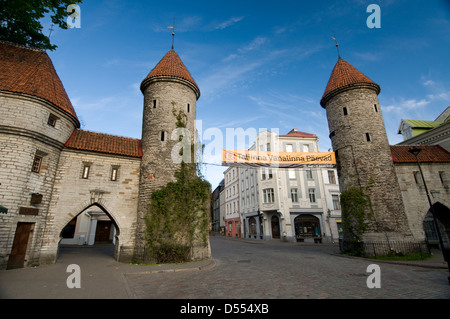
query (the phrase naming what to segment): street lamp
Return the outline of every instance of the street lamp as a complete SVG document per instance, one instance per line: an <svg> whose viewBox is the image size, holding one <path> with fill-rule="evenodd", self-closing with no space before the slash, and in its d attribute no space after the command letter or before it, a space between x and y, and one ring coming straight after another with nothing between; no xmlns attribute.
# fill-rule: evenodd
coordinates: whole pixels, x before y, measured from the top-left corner
<svg viewBox="0 0 450 319"><path fill-rule="evenodd" d="M418 164L419 169L422 179L427 197L429 204L434 223L438 236L441 249L444 258L448 265L449 271L450 273L450 266L449 259L448 261L449 256L446 256L446 253L443 245L443 241L441 236L435 215L433 205L431 199L425 180L420 163L418 156L422 149L421 149L414 146L411 148L409 148L408 152L415 156L416 159ZM450 275L448 279L450 285Z"/></svg>

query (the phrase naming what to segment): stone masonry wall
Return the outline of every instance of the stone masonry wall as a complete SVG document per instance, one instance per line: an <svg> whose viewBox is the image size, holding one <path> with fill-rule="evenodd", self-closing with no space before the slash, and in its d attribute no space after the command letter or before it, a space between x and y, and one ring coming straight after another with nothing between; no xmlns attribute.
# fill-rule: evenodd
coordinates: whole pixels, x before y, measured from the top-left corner
<svg viewBox="0 0 450 319"><path fill-rule="evenodd" d="M140 158L134 158L65 149L61 154L53 190L41 254L41 263L50 263L55 261L61 230L76 216L94 204L98 206L108 214L117 228L116 249L116 259L120 261L130 261L134 247L136 224L136 217L138 197ZM82 178L83 167L87 162L90 166L89 176L86 180ZM118 168L118 177L116 181L111 181L111 171L113 166Z"/></svg>
<svg viewBox="0 0 450 319"><path fill-rule="evenodd" d="M395 163L395 170L399 181L400 187L408 218L408 224L415 238L419 241L424 240L425 236L423 226L424 219L430 207L422 180L420 175L416 176L419 178L417 183L413 173L419 174L419 169L417 163ZM450 172L448 163L421 163L422 170L424 175L427 186L431 195L432 203L439 202L450 208Z"/></svg>
<svg viewBox="0 0 450 319"><path fill-rule="evenodd" d="M54 106L38 98L5 92L0 92L0 199L0 204L8 208L8 214L0 214L0 268L6 268L13 243L17 224L21 222L34 224L30 234L25 259L25 266L38 263L42 236L44 231L46 219L59 157L63 144L77 124L71 117L60 111ZM35 155L42 156L42 161L39 172L31 172ZM47 122L50 112L58 117L55 127L48 125ZM43 200L39 203L31 203L31 194L41 194Z"/></svg>
<svg viewBox="0 0 450 319"><path fill-rule="evenodd" d="M179 143L177 134L174 141L171 136L176 127L176 116L172 113L174 109L177 115L180 110L186 115L187 127L191 137L185 137L189 145L193 142L195 133L196 105L197 97L193 89L182 80L170 79L155 79L146 88L144 94L144 103L142 137L142 147L143 155L141 165L140 187L136 244L136 250L135 254L138 261L145 259L145 234L146 226L145 219L151 199L152 192L163 187L168 183L175 180L174 174L180 167L180 163L174 162L172 155L178 156L180 151L174 147ZM204 252L202 248L195 248L194 257L198 259L209 257L209 246ZM164 140L162 140L161 132L164 132Z"/></svg>
<svg viewBox="0 0 450 319"><path fill-rule="evenodd" d="M386 237L400 239L411 236L406 217L403 202L394 168L391 154L377 95L374 89L361 87L347 90L331 98L326 105L327 115L333 149L336 153L337 165L341 191L345 190L352 186L364 188L369 196L373 211L373 218L367 220L369 228L364 235L371 240L386 239Z"/></svg>

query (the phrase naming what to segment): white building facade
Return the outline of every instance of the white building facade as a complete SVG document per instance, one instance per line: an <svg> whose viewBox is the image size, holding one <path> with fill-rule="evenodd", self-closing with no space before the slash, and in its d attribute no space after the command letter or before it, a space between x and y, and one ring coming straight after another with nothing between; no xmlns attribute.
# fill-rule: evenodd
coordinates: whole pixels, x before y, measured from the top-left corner
<svg viewBox="0 0 450 319"><path fill-rule="evenodd" d="M340 194L336 168L307 167L303 168L280 168L276 167L254 168L239 167L240 198L241 208L240 212L243 228L243 237L253 239L278 239L283 241L300 242L334 242L338 240L340 232L341 214L339 199ZM317 135L301 132L294 129L285 135L278 135L268 131L262 132L258 135L255 143L250 150L277 152L319 152L318 140Z"/></svg>
<svg viewBox="0 0 450 319"><path fill-rule="evenodd" d="M225 188L224 186L225 198L225 214L224 218L225 226L225 235L232 237L241 237L242 233L240 213L239 188L239 173L237 167L230 167L224 172Z"/></svg>

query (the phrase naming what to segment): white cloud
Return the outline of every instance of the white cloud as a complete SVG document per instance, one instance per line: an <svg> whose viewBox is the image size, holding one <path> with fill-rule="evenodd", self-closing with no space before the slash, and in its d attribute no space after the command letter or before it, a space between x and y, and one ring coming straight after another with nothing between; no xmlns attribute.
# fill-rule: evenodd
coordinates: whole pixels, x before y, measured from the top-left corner
<svg viewBox="0 0 450 319"><path fill-rule="evenodd" d="M244 19L243 15L242 17L233 17L221 23L220 23L214 27L215 30L219 30L224 29L231 26L232 25Z"/></svg>
<svg viewBox="0 0 450 319"><path fill-rule="evenodd" d="M384 107L383 106L383 110L386 112L403 112L417 109L422 108L430 104L430 101L429 101L425 99L417 100L419 99L408 99L400 98L400 100L396 101L391 104Z"/></svg>
<svg viewBox="0 0 450 319"><path fill-rule="evenodd" d="M239 49L238 50L239 53L246 53L257 49L267 41L267 38L265 37L257 37L250 43L244 47Z"/></svg>

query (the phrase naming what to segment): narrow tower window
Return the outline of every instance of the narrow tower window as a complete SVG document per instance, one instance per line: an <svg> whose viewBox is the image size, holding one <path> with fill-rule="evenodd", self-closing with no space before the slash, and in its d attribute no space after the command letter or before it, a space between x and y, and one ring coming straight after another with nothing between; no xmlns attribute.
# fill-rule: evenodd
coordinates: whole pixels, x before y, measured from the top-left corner
<svg viewBox="0 0 450 319"><path fill-rule="evenodd" d="M153 108L156 108L157 106L157 100L153 100Z"/></svg>
<svg viewBox="0 0 450 319"><path fill-rule="evenodd" d="M345 116L348 115L348 112L346 107L344 107L343 110L343 112Z"/></svg>
<svg viewBox="0 0 450 319"><path fill-rule="evenodd" d="M190 110L190 104L187 104L187 111L189 114Z"/></svg>
<svg viewBox="0 0 450 319"><path fill-rule="evenodd" d="M32 172L39 173L40 171L42 161L42 157L37 155L35 155L35 156L32 167Z"/></svg>
<svg viewBox="0 0 450 319"><path fill-rule="evenodd" d="M88 179L89 177L90 165L85 163L84 165L83 163L83 167L82 178L84 179Z"/></svg>
<svg viewBox="0 0 450 319"><path fill-rule="evenodd" d="M378 109L377 104L374 104L374 108L375 112L378 112Z"/></svg>
<svg viewBox="0 0 450 319"><path fill-rule="evenodd" d="M53 127L57 126L56 125L57 117L55 115L51 114L50 115L48 119L47 124Z"/></svg>
<svg viewBox="0 0 450 319"><path fill-rule="evenodd" d="M161 131L161 141L165 141L165 132L163 131Z"/></svg>
<svg viewBox="0 0 450 319"><path fill-rule="evenodd" d="M111 181L117 181L118 176L118 172L119 168L118 166L112 166L111 175Z"/></svg>
<svg viewBox="0 0 450 319"><path fill-rule="evenodd" d="M366 135L366 141L369 142L371 141L371 138L369 133L364 134Z"/></svg>

